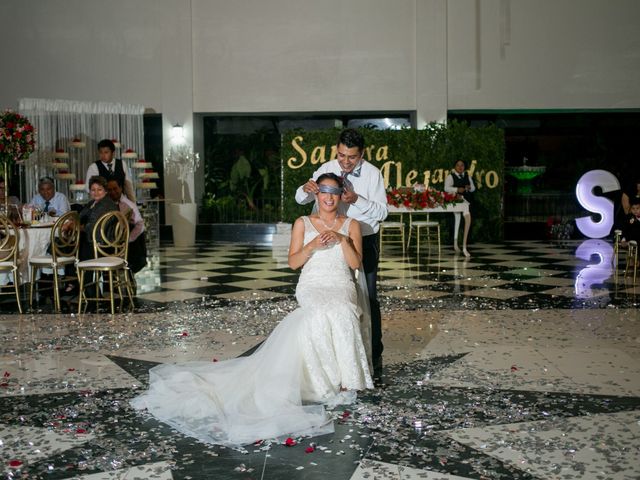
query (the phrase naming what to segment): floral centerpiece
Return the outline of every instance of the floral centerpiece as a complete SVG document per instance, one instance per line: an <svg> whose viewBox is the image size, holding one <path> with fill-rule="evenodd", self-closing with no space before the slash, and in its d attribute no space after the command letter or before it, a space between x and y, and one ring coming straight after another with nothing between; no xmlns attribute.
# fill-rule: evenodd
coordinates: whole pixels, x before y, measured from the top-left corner
<svg viewBox="0 0 640 480"><path fill-rule="evenodd" d="M445 207L462 201L458 195L437 190L432 187L426 187L425 185L417 183L410 187L387 187L387 203L393 206L410 208L416 210L420 210L428 208Z"/></svg>
<svg viewBox="0 0 640 480"><path fill-rule="evenodd" d="M35 129L26 117L10 110L5 110L0 117L0 158L2 165L5 184L8 187L7 183L8 171L16 162L28 157L35 150ZM5 198L4 200L5 210L8 209L8 188L5 188Z"/></svg>

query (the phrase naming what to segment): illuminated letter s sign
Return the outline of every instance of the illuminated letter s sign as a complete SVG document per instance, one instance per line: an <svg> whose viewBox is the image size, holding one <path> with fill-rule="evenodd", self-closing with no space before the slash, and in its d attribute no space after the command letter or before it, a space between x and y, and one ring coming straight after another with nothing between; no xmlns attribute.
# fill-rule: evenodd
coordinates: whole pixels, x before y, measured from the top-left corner
<svg viewBox="0 0 640 480"><path fill-rule="evenodd" d="M612 201L607 198L594 195L593 190L596 186L601 187L604 193L621 189L620 185L616 177L610 172L603 170L593 170L584 174L579 180L576 186L576 195L580 205L590 212L600 214L601 218L598 222L594 222L589 216L576 218L576 224L579 230L586 236L592 238L601 238L607 236L610 232L613 225L614 217L614 205Z"/></svg>

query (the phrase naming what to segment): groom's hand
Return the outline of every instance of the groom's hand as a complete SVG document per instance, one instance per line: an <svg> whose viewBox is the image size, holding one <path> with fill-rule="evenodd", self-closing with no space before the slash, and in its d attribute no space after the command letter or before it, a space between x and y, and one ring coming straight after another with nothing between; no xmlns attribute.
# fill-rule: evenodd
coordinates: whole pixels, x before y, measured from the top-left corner
<svg viewBox="0 0 640 480"><path fill-rule="evenodd" d="M345 190L341 197L341 200L346 203L352 204L356 202L358 198L358 194L353 191L349 190Z"/></svg>
<svg viewBox="0 0 640 480"><path fill-rule="evenodd" d="M319 193L319 188L317 184L313 179L309 179L309 181L303 185L303 191L306 193L311 193L315 194Z"/></svg>

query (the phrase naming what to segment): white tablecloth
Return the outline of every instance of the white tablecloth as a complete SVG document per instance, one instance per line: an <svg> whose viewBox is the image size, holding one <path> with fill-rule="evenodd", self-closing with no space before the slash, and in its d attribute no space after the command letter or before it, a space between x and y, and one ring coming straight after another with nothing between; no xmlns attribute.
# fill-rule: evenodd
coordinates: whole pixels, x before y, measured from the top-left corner
<svg viewBox="0 0 640 480"><path fill-rule="evenodd" d="M449 213L454 214L454 218L455 222L454 227L454 245L457 251L457 243L461 216L465 216L465 227L463 237L463 250L467 256L467 243L469 220L470 219L469 204L465 199L464 201L444 207L427 208L420 210L404 207L396 207L392 205L388 205L388 213L400 213L412 215L420 215L440 213Z"/></svg>

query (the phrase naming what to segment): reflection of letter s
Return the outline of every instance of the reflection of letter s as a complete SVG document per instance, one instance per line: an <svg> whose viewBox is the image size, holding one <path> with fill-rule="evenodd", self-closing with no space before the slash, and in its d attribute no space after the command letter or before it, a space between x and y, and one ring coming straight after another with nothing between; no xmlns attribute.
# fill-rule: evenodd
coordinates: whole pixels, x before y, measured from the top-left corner
<svg viewBox="0 0 640 480"><path fill-rule="evenodd" d="M575 292L577 298L591 298L594 294L593 289L593 285L602 285L612 274L612 261L614 254L612 246L604 241L591 239L592 240L585 240L577 249L575 255L578 258L589 262L594 255L599 259L598 263L588 265L579 272L575 280Z"/></svg>
<svg viewBox="0 0 640 480"><path fill-rule="evenodd" d="M612 201L607 198L597 196L593 194L593 189L597 186L602 188L603 193L614 191L620 189L620 185L616 177L610 172L603 170L593 170L584 174L579 180L576 186L576 195L580 205L590 212L600 214L601 218L598 222L594 222L589 216L586 217L576 218L576 225L583 234L591 238L601 238L608 235L613 225L614 217L614 205Z"/></svg>

